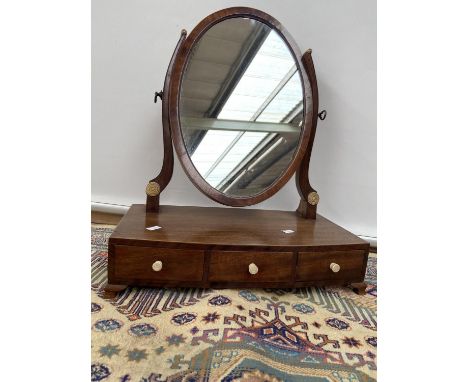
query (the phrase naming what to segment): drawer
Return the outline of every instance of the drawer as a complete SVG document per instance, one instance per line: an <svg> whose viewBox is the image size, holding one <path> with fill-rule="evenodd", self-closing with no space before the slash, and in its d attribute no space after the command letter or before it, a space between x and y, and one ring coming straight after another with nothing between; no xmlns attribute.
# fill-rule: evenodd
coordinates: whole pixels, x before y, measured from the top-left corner
<svg viewBox="0 0 468 382"><path fill-rule="evenodd" d="M300 252L298 258L298 263L296 277L296 281L346 279L355 280L362 278L364 276L365 268L366 252L363 250L350 250L346 251L310 252Z"/></svg>
<svg viewBox="0 0 468 382"><path fill-rule="evenodd" d="M194 250L174 249L147 247L116 245L114 255L114 279L121 279L129 280L170 281L175 280L184 281L201 281L203 277L204 250Z"/></svg>
<svg viewBox="0 0 468 382"><path fill-rule="evenodd" d="M266 252L212 251L209 272L209 281L254 282L291 281L293 268L293 254L289 252Z"/></svg>

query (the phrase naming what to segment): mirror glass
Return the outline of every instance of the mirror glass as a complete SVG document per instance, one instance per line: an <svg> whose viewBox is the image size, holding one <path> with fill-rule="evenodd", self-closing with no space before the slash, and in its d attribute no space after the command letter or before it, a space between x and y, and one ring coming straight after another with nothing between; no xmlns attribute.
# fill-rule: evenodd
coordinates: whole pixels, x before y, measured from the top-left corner
<svg viewBox="0 0 468 382"><path fill-rule="evenodd" d="M179 105L182 133L187 152L200 175L214 188L231 197L248 197L261 193L276 181L289 166L298 147L303 121L303 92L300 74L293 55L286 43L275 30L260 21L239 17L222 21L213 26L201 37L190 54L182 81Z"/></svg>

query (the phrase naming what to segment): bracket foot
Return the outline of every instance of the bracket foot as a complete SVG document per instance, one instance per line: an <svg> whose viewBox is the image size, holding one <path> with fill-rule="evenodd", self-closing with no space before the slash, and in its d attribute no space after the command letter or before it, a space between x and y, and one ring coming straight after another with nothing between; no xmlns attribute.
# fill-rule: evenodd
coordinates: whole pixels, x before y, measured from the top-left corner
<svg viewBox="0 0 468 382"><path fill-rule="evenodd" d="M359 283L351 283L350 286L354 292L358 294L359 295L365 295L367 286L367 284L363 282Z"/></svg>
<svg viewBox="0 0 468 382"><path fill-rule="evenodd" d="M103 292L102 297L106 299L112 299L116 297L118 293L126 289L128 285L121 285L111 284L107 283L102 290Z"/></svg>

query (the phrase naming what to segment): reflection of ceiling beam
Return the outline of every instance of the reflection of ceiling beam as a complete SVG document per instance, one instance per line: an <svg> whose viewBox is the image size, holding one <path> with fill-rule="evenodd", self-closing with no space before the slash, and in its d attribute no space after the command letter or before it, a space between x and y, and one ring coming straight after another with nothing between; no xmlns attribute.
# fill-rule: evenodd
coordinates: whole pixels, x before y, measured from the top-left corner
<svg viewBox="0 0 468 382"><path fill-rule="evenodd" d="M182 117L181 119L182 125L184 129L207 130L241 131L248 132L284 133L293 133L300 134L301 129L296 126L290 124L284 123L260 122L227 120L209 118L202 118Z"/></svg>

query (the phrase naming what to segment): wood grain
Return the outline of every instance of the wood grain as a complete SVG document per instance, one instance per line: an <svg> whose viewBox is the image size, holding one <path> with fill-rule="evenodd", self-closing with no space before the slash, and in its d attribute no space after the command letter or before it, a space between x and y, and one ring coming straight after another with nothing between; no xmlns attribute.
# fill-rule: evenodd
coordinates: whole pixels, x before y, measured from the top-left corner
<svg viewBox="0 0 468 382"><path fill-rule="evenodd" d="M209 277L209 281L240 282L264 282L291 281L293 269L293 254L289 252L264 252L220 251L213 251L211 257ZM249 274L249 266L252 262L259 267L258 274Z"/></svg>
<svg viewBox="0 0 468 382"><path fill-rule="evenodd" d="M355 280L361 277L363 262L365 254L365 250L350 250L346 251L331 251L299 252L297 275L296 279L299 281L310 280L320 280L327 279L331 280L336 279L344 279ZM340 267L340 271L335 273L330 268L330 263L337 263Z"/></svg>
<svg viewBox="0 0 468 382"><path fill-rule="evenodd" d="M166 74L164 85L162 101L162 112L163 134L164 153L162 170L156 177L150 180L150 182L155 182L159 185L160 191L159 195L153 196L147 195L146 204L146 210L149 212L155 212L159 210L160 195L172 178L174 161L170 123L169 116L169 99L171 78L173 74L175 59L186 37L187 32L182 29L180 37L170 61Z"/></svg>
<svg viewBox="0 0 468 382"><path fill-rule="evenodd" d="M365 274L369 244L351 233L319 215L315 219L304 219L291 211L207 207L161 206L158 213L147 213L144 205L133 205L109 238L108 276L110 284L167 287L213 287L217 288L252 287L297 287L311 285L343 285L363 282ZM163 270L155 273L151 267L157 259L163 262ZM330 261L341 265L341 271L335 274L329 269ZM255 263L260 271L252 276L248 270L249 263ZM161 229L149 232L146 227L160 225ZM283 229L294 230L291 234L283 233Z"/></svg>
<svg viewBox="0 0 468 382"><path fill-rule="evenodd" d="M295 179L297 189L301 198L297 211L297 212L302 218L315 219L316 215L317 205L312 205L307 202L309 193L317 191L311 186L309 179L309 169L311 154L315 136L317 124L318 114L319 99L317 82L314 65L313 63L311 50L309 48L302 57L302 61L311 87L312 104L311 117L304 122L308 124L307 128L310 129L310 138L309 138L303 159L297 170Z"/></svg>
<svg viewBox="0 0 468 382"><path fill-rule="evenodd" d="M114 284L130 283L136 280L149 283L153 282L174 280L197 281L201 281L203 276L204 251L196 250L184 250L136 246L123 246L117 245L115 249L115 259L114 263L115 269L114 275L110 281ZM162 261L162 269L159 271L153 271L152 266L155 261Z"/></svg>
<svg viewBox="0 0 468 382"><path fill-rule="evenodd" d="M286 211L251 209L241 209L217 207L198 207L161 205L159 213L145 213L145 206L136 204L132 206L116 228L110 238L110 243L129 245L139 245L160 246L176 248L180 247L198 249L228 249L232 250L249 248L257 250L278 251L299 251L312 250L318 247L332 250L344 245L349 249L368 249L368 243L323 217L318 215L316 220L308 220L302 218L292 211ZM145 228L156 225L161 226L159 230L149 231ZM291 234L282 233L286 229L290 229L295 232Z"/></svg>

